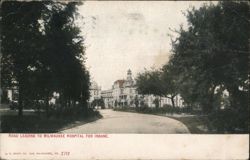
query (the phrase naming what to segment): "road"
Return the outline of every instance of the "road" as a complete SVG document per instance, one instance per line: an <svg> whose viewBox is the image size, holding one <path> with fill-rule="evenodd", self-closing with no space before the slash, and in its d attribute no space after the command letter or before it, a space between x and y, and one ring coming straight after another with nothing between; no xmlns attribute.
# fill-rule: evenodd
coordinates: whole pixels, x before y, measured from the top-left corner
<svg viewBox="0 0 250 160"><path fill-rule="evenodd" d="M135 113L125 112L114 111L109 109L104 109L106 110L100 110L100 112L103 116L103 118L93 122L82 125L69 129L60 132L65 133L94 133L92 134L101 133L113 134L116 133L132 133L137 134L135 133L154 134L171 134L186 133L190 133L187 127L182 123L176 120L167 117L151 115Z"/></svg>

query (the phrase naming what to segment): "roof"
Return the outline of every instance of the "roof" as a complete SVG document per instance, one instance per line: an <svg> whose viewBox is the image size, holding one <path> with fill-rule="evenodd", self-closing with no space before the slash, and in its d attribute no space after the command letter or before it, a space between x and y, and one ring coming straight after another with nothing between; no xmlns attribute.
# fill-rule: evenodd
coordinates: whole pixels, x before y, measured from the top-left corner
<svg viewBox="0 0 250 160"><path fill-rule="evenodd" d="M101 94L109 93L112 93L114 91L111 89L107 90L103 90L102 89Z"/></svg>
<svg viewBox="0 0 250 160"><path fill-rule="evenodd" d="M125 82L125 80L117 80L113 83L116 84L118 83L120 88L124 86L123 85Z"/></svg>

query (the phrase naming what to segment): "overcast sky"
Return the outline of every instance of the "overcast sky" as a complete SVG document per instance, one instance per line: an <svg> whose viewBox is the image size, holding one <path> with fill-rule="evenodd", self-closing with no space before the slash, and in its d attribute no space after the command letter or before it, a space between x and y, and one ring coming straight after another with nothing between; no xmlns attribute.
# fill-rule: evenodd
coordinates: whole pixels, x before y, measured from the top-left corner
<svg viewBox="0 0 250 160"><path fill-rule="evenodd" d="M81 21L81 27L85 38L86 50L86 64L91 74L91 78L95 81L104 89L110 89L115 80L126 78L126 71L131 68L134 78L138 72L142 72L144 68L149 69L152 67L158 68L167 62L171 49L170 38L169 34L175 36L173 31L169 29L179 29L180 24L187 26L186 17L181 13L192 6L198 7L205 3L196 1L192 2L188 1L184 2L164 1L149 2L143 1L128 1L124 2L120 1L86 1L79 9L80 14L85 17Z"/></svg>

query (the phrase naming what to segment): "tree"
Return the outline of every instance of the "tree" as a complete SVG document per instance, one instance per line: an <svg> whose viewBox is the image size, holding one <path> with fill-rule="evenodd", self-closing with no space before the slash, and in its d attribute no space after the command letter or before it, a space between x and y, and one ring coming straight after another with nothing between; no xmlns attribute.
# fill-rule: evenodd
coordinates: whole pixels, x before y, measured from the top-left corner
<svg viewBox="0 0 250 160"><path fill-rule="evenodd" d="M91 103L91 105L92 107L99 106L103 109L104 109L105 105L103 98L99 98L101 99L94 99Z"/></svg>
<svg viewBox="0 0 250 160"><path fill-rule="evenodd" d="M161 76L161 72L157 70L147 71L149 70L147 70L142 73L139 73L137 77L136 78L136 82L137 90L139 94L151 94L161 96L165 95L164 92L162 84Z"/></svg>
<svg viewBox="0 0 250 160"><path fill-rule="evenodd" d="M247 111L247 99L249 79L248 67L249 55L249 25L250 21L249 6L246 2L219 2L218 5L205 5L198 9L194 9L187 11L187 20L189 25L187 30L180 29L178 38L173 43L173 53L174 53L169 62L172 69L178 73L178 79L181 95L186 102L202 106L204 112L209 113L214 110L215 96L216 91L218 88L228 91L231 103L231 107L241 109L243 113Z"/></svg>
<svg viewBox="0 0 250 160"><path fill-rule="evenodd" d="M146 71L142 73L139 73L139 74L136 79L136 83L138 92L140 94L152 94L158 96L160 96L160 100L159 100L161 103L161 97L163 96L167 98L171 99L172 105L174 108L175 106L174 99L178 93L177 86L175 82L174 76L174 72L173 72L168 69L167 70L167 66L165 66L160 70L156 70Z"/></svg>
<svg viewBox="0 0 250 160"><path fill-rule="evenodd" d="M156 108L159 108L159 99L157 98L155 98L153 102L154 103Z"/></svg>
<svg viewBox="0 0 250 160"><path fill-rule="evenodd" d="M18 100L19 104L19 115L22 115L22 112L25 101L26 101L31 89L29 85L30 79L29 75L33 73L33 66L40 62L37 59L38 54L41 54L42 50L40 43L42 39L42 35L40 31L39 32L40 25L38 20L40 19L46 3L36 2L30 2L26 3L22 2L12 2L3 2L1 8L1 26L2 30L1 39L2 44L1 49L2 53L1 62L2 71L1 83L3 82L4 87L10 86L15 80L17 83L19 92L19 96Z"/></svg>
<svg viewBox="0 0 250 160"><path fill-rule="evenodd" d="M60 96L60 101L64 107L70 107L80 101L83 110L86 111L86 104L89 97L89 74L85 67L84 49L84 40L80 35L80 29L75 23L77 16L77 6L80 3L72 2L65 3L48 1L30 2L23 2L7 1L2 3L1 10L1 21L2 33L1 38L2 46L1 50L3 54L1 58L1 82L5 88L10 87L15 81L19 92L19 115L22 115L23 107L30 101L43 100L46 104L47 115L49 111L49 100L56 91Z"/></svg>
<svg viewBox="0 0 250 160"><path fill-rule="evenodd" d="M138 108L139 104L138 96L136 94L134 102L135 103L135 107Z"/></svg>
<svg viewBox="0 0 250 160"><path fill-rule="evenodd" d="M117 100L115 100L114 105L116 108L118 105L118 104Z"/></svg>
<svg viewBox="0 0 250 160"><path fill-rule="evenodd" d="M175 103L174 99L178 94L179 90L178 83L177 85L178 78L175 71L170 68L169 65L166 65L162 67L162 73L161 77L163 85L162 86L164 90L165 96L170 99L173 107L175 107Z"/></svg>
<svg viewBox="0 0 250 160"><path fill-rule="evenodd" d="M48 43L48 49L47 53L52 56L49 64L55 72L53 79L55 90L61 94L60 99L64 105L70 107L73 102L74 105L76 101L81 101L82 105L86 107L86 101L89 97L89 74L86 70L84 64L85 61L84 56L84 51L85 49L83 44L84 40L80 35L80 31L79 27L75 25L76 13L77 7L76 9L77 2L71 2L73 3L61 4L57 5L52 9L52 13L51 18L48 24L45 28L47 35Z"/></svg>

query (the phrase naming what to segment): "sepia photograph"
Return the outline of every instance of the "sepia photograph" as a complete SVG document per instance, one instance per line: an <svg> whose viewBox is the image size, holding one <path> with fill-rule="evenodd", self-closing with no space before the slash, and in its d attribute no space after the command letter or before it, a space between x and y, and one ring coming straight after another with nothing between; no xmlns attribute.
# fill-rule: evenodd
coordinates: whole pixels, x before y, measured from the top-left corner
<svg viewBox="0 0 250 160"><path fill-rule="evenodd" d="M98 138L107 138L109 134L150 135L202 135L228 134L241 135L249 135L249 102L250 14L250 5L248 1L48 1L8 1L2 0L0 4L0 75L1 79L0 86L0 133L19 138L39 135L55 137L67 134L81 135L92 134Z"/></svg>

